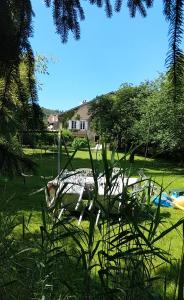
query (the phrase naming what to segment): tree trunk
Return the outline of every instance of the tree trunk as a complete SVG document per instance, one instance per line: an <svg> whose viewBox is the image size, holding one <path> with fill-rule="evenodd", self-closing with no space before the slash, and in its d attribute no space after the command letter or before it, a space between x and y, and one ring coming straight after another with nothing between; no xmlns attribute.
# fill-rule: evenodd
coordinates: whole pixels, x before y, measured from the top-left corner
<svg viewBox="0 0 184 300"><path fill-rule="evenodd" d="M134 149L133 152L132 150L130 154L129 161L130 163L134 163L135 153Z"/></svg>

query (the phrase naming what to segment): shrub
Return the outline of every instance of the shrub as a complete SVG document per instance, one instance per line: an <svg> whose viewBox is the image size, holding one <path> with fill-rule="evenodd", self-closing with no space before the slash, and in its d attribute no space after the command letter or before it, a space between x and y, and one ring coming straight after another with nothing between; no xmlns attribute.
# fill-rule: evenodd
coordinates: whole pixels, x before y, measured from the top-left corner
<svg viewBox="0 0 184 300"><path fill-rule="evenodd" d="M23 145L28 146L33 148L38 147L39 147L42 145L52 146L56 144L57 140L57 133L47 132L38 132L34 131L36 132L24 132L22 137L22 141Z"/></svg>
<svg viewBox="0 0 184 300"><path fill-rule="evenodd" d="M75 149L79 149L88 147L88 143L86 138L75 138L72 143L72 147Z"/></svg>
<svg viewBox="0 0 184 300"><path fill-rule="evenodd" d="M68 129L63 129L62 132L62 138L63 138L65 143L67 143L67 144L72 142L74 138L73 135L73 133Z"/></svg>

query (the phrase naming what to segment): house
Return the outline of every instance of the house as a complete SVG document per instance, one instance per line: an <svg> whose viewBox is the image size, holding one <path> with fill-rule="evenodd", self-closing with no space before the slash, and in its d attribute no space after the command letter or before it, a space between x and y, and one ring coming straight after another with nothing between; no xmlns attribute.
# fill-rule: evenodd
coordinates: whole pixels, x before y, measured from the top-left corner
<svg viewBox="0 0 184 300"><path fill-rule="evenodd" d="M92 101L95 101L93 100L88 102L85 100L78 106L67 111L66 111L59 115L59 119L61 124L60 128L67 128L72 131L73 131L74 136L79 137L85 137L87 133L90 140L96 140L97 138L96 134L95 133L90 127L90 122L89 107Z"/></svg>
<svg viewBox="0 0 184 300"><path fill-rule="evenodd" d="M58 130L59 126L58 114L50 114L48 117L47 122L48 120L48 124L47 128L49 131L53 131Z"/></svg>

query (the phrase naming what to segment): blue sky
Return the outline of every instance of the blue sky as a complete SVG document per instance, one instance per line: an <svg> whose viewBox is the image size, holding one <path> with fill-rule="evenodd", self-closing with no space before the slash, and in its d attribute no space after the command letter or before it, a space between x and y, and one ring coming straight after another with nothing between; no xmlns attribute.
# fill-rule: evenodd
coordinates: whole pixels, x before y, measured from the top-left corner
<svg viewBox="0 0 184 300"><path fill-rule="evenodd" d="M40 54L45 55L48 59L53 58L48 64L49 75L38 75L38 79L42 84L42 90L39 91L39 105L49 108L64 110L68 109L80 104L82 100L91 100L97 96L112 91L117 90L122 83L126 82L137 84L147 79L151 80L157 77L159 72L165 72L165 60L168 47L168 25L165 20L162 13L162 1L155 0L154 7L149 9L147 18L143 18L138 14L134 19L130 18L127 6L123 6L121 13L114 13L113 17L108 19L105 14L104 9L93 6L84 1L81 2L85 10L85 19L81 24L81 40L75 41L71 34L67 44L62 44L59 36L55 33L55 29L52 18L51 9L46 8L41 0L32 0L33 8L36 15L33 22L34 28L34 36L31 41L34 52Z"/></svg>

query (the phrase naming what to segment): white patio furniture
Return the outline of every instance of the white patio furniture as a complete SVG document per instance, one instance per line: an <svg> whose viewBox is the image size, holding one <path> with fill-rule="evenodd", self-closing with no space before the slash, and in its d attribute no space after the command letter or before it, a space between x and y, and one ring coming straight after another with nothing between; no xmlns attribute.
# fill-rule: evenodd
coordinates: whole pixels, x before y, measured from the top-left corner
<svg viewBox="0 0 184 300"><path fill-rule="evenodd" d="M116 175L114 174L119 174L120 173L122 169L118 167L114 167L112 171L112 174Z"/></svg>
<svg viewBox="0 0 184 300"><path fill-rule="evenodd" d="M53 180L48 182L47 187L50 194L50 199L46 198L48 207L50 208L54 207L55 204L61 193L64 194L73 194L77 195L76 200L75 210L78 210L83 197L84 191L88 191L94 188L95 183L93 176L88 176L85 174L90 174L91 169L78 169L74 171L69 171L63 175L62 174L58 176ZM126 186L129 187L134 186L135 183L138 182L138 178L125 178L121 176L116 177L109 188L106 184L106 180L105 176L100 175L97 181L98 187L98 194L102 196L105 194L114 196L119 195L123 192L123 190ZM63 214L65 210L62 204L58 217L59 220ZM83 209L80 215L78 222L79 226L81 223L85 209ZM99 210L97 214L96 223L97 225L100 215L101 211ZM93 200L91 200L88 209L90 211L93 205Z"/></svg>
<svg viewBox="0 0 184 300"><path fill-rule="evenodd" d="M96 144L95 147L92 147L91 150L99 151L102 150L102 144Z"/></svg>
<svg viewBox="0 0 184 300"><path fill-rule="evenodd" d="M79 168L75 170L76 172L82 174L84 176L92 176L93 175L92 170L91 168Z"/></svg>

